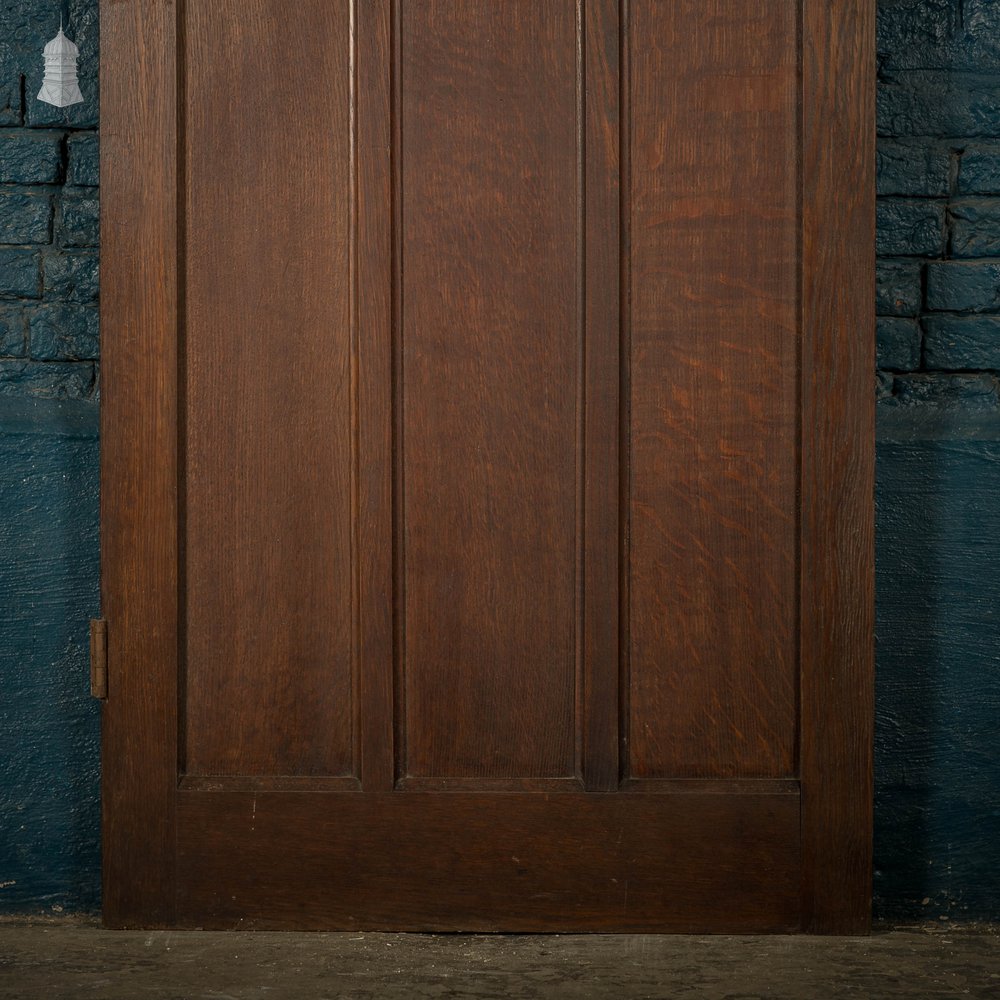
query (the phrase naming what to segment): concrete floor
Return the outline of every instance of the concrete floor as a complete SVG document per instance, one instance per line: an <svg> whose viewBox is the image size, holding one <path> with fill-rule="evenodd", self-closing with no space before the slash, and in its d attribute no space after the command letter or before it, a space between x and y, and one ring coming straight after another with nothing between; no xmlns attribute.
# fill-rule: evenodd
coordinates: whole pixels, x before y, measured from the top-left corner
<svg viewBox="0 0 1000 1000"><path fill-rule="evenodd" d="M521 1000L574 998L698 998L810 1000L959 997L1000 998L1000 929L934 929L878 932L868 939L824 939L800 937L520 936L438 936L371 934L175 933L110 932L82 923L21 925L0 922L0 996L6 1000L87 1000L281 1000L285 998L411 1000L450 998Z"/></svg>

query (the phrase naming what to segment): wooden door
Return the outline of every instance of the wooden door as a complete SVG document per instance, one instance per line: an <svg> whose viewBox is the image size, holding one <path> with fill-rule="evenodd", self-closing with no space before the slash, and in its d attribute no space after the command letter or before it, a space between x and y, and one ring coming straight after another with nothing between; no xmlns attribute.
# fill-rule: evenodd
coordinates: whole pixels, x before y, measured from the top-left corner
<svg viewBox="0 0 1000 1000"><path fill-rule="evenodd" d="M108 622L109 691L104 710L104 918L112 926L659 931L863 931L869 923L872 611L873 2L862 0L107 0L103 5L103 610Z"/></svg>

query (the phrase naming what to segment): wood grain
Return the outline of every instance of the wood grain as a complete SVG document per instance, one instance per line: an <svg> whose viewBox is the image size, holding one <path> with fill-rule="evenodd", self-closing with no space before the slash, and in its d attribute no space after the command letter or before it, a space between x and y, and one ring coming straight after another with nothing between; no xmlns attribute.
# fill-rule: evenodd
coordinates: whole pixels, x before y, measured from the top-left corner
<svg viewBox="0 0 1000 1000"><path fill-rule="evenodd" d="M177 11L174 4L146 3L124 4L102 0L102 39L113 57L101 60L102 126L101 178L102 324L101 495L102 614L108 621L109 695L102 714L102 801L103 917L108 926L170 926L174 920L178 614L177 209Z"/></svg>
<svg viewBox="0 0 1000 1000"><path fill-rule="evenodd" d="M788 931L797 928L799 896L798 795L779 794L650 796L564 795L513 797L508 793L390 794L357 796L183 792L179 798L179 926L207 928L480 931L550 930L676 932Z"/></svg>
<svg viewBox="0 0 1000 1000"><path fill-rule="evenodd" d="M270 0L250 0L235 18L223 4L191 3L188 10L186 157L185 475L186 687L186 770L192 774L353 774L353 416L351 293L351 51L348 0L304 0L291 18ZM246 147L246 108L282 108L282 128L263 131Z"/></svg>
<svg viewBox="0 0 1000 1000"><path fill-rule="evenodd" d="M618 588L621 517L619 502L620 448L620 294L619 273L620 233L619 137L620 127L620 57L618 5L614 0L591 0L583 7L581 27L582 215L582 309L584 332L582 368L584 373L582 434L583 476L581 523L582 544L580 584L582 588L581 668L580 689L581 771L586 788L593 790L615 791L619 780L619 691L620 687L619 602Z"/></svg>
<svg viewBox="0 0 1000 1000"><path fill-rule="evenodd" d="M637 778L792 776L796 765L796 589L798 144L797 23L795 5L779 0L749 4L700 0L666 3L632 0L630 7L631 250L630 599L630 690L628 774Z"/></svg>
<svg viewBox="0 0 1000 1000"><path fill-rule="evenodd" d="M359 736L361 781L366 792L390 790L395 779L397 749L395 743L395 629L397 617L394 601L395 508L393 455L395 416L393 405L394 364L393 205L392 92L395 62L392 53L392 21L390 0L375 0L352 7L352 25L356 40L356 59L352 68L357 107L355 201L357 237L354 277L358 411L357 445L358 497L356 532L358 558L357 683L358 697L356 727Z"/></svg>
<svg viewBox="0 0 1000 1000"><path fill-rule="evenodd" d="M874 627L874 402L871 379L874 350L874 44L874 5L867 0L807 0L803 9L803 232L802 479L801 769L803 804L803 927L814 933L862 933L871 923Z"/></svg>
<svg viewBox="0 0 1000 1000"><path fill-rule="evenodd" d="M401 9L400 246L401 435L396 444L401 470L403 726L405 737L404 775L446 777L555 777L575 774L575 729L580 342L578 242L577 27L573 2L483 4L477 0L447 3L405 3Z"/></svg>

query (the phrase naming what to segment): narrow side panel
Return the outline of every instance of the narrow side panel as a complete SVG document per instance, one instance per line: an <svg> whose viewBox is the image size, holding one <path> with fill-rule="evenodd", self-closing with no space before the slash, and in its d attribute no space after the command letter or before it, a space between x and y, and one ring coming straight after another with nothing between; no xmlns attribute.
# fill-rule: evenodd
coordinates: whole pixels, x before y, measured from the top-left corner
<svg viewBox="0 0 1000 1000"><path fill-rule="evenodd" d="M580 346L578 48L577 7L571 0L536 3L483 3L479 0L400 5L398 85L398 356L400 555L402 727L405 746L404 776L509 778L572 776L576 770L577 557L578 547Z"/></svg>
<svg viewBox="0 0 1000 1000"><path fill-rule="evenodd" d="M798 17L795 3L784 0L737 4L727 0L630 0L630 355L629 774L633 779L793 777L796 764L797 686L798 256Z"/></svg>
<svg viewBox="0 0 1000 1000"><path fill-rule="evenodd" d="M185 401L186 771L204 775L354 775L354 574L353 559L355 390L352 351L352 46L350 0L300 0L292 13L274 0L246 0L238 8L211 0L187 0L185 171L186 185ZM259 131L247 147L247 109L257 107L280 113L281 128Z"/></svg>

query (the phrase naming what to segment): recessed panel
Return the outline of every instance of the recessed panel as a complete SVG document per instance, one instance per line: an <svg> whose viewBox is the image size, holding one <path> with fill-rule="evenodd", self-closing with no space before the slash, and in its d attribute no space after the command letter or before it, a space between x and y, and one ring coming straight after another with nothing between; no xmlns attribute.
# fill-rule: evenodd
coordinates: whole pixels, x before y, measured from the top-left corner
<svg viewBox="0 0 1000 1000"><path fill-rule="evenodd" d="M794 773L796 747L798 256L798 4L783 0L732 3L726 0L635 1L630 4L629 179L631 392L630 403L629 712L629 772L633 778L718 777L780 777Z"/></svg>
<svg viewBox="0 0 1000 1000"><path fill-rule="evenodd" d="M186 73L183 136L186 194L183 252L185 283L183 350L186 465L184 511L186 658L183 683L187 772L205 775L340 775L352 772L352 429L350 261L351 227L351 15L347 0L301 0L293 9L278 0L249 0L237 11L209 0L189 0L184 28Z"/></svg>
<svg viewBox="0 0 1000 1000"><path fill-rule="evenodd" d="M578 445L581 336L578 153L577 9L571 0L452 1L402 3L399 25L397 192L398 483L399 731L400 770L409 777L505 779L573 776L575 769Z"/></svg>

